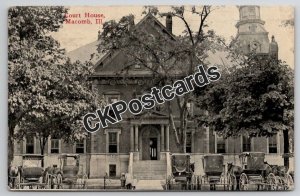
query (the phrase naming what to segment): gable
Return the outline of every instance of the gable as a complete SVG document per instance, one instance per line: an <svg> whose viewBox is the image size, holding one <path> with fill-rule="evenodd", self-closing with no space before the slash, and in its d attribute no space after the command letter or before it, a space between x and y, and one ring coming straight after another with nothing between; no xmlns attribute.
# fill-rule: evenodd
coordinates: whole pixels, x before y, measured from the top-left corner
<svg viewBox="0 0 300 196"><path fill-rule="evenodd" d="M95 74L103 72L111 72L111 74L120 72L122 69L126 68L126 64L130 61L129 60L126 54L125 54L121 51L112 51L114 52L109 52L102 57L95 65ZM166 27L159 22L152 14L148 14L137 24L136 24L133 30L135 31L139 31L145 33L150 34L155 37L157 37L163 34L167 36L172 40L176 40L174 35L171 33L167 31ZM148 72L143 68L138 70L134 70L134 72ZM131 68L129 69L133 69L135 68Z"/></svg>

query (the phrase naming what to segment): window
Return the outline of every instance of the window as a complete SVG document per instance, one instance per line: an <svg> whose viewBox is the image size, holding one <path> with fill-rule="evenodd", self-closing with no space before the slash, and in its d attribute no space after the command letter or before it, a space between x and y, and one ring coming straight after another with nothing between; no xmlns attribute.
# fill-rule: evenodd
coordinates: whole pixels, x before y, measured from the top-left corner
<svg viewBox="0 0 300 196"><path fill-rule="evenodd" d="M120 95L116 94L112 94L108 95L105 95L106 99L106 101L109 105L110 104L114 103L120 100ZM111 117L115 117L115 115L112 109L110 109L109 114Z"/></svg>
<svg viewBox="0 0 300 196"><path fill-rule="evenodd" d="M192 151L192 136L191 132L187 132L189 133L186 133L186 153L191 153Z"/></svg>
<svg viewBox="0 0 300 196"><path fill-rule="evenodd" d="M27 136L26 139L26 153L29 154L34 154L34 136L30 135L31 136Z"/></svg>
<svg viewBox="0 0 300 196"><path fill-rule="evenodd" d="M59 139L55 138L57 137L52 137L51 140L51 148L50 146L51 150L50 148L50 153L56 154L59 153Z"/></svg>
<svg viewBox="0 0 300 196"><path fill-rule="evenodd" d="M248 9L250 18L255 18L255 13L256 15L255 11L255 7L249 7Z"/></svg>
<svg viewBox="0 0 300 196"><path fill-rule="evenodd" d="M120 99L119 98L118 96L109 96L108 99L108 104L111 104L116 102Z"/></svg>
<svg viewBox="0 0 300 196"><path fill-rule="evenodd" d="M243 147L242 151L245 152L250 152L251 150L251 140L248 136L244 135L242 137L242 145L243 145L242 149Z"/></svg>
<svg viewBox="0 0 300 196"><path fill-rule="evenodd" d="M216 137L217 147L217 153L225 153L226 152L225 147L225 141L223 137L217 136L216 135L217 139Z"/></svg>
<svg viewBox="0 0 300 196"><path fill-rule="evenodd" d="M117 136L117 132L110 132L108 133L109 141L109 145L108 147L109 153L117 153L118 151Z"/></svg>
<svg viewBox="0 0 300 196"><path fill-rule="evenodd" d="M134 67L134 69L141 69L141 65L139 64L135 64Z"/></svg>
<svg viewBox="0 0 300 196"><path fill-rule="evenodd" d="M268 138L269 140L269 153L277 153L277 134L274 135Z"/></svg>
<svg viewBox="0 0 300 196"><path fill-rule="evenodd" d="M116 165L112 164L110 164L109 167L109 177L116 177Z"/></svg>
<svg viewBox="0 0 300 196"><path fill-rule="evenodd" d="M84 140L83 140L79 142L76 142L76 151L75 149L76 153L84 153L85 152L84 148L85 144L84 146Z"/></svg>

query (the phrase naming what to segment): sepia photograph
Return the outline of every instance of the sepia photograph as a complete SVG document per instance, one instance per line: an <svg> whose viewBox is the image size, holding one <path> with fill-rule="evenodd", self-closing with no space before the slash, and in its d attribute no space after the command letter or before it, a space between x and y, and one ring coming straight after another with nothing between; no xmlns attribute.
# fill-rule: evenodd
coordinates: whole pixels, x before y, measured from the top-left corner
<svg viewBox="0 0 300 196"><path fill-rule="evenodd" d="M205 191L294 191L295 160L294 153L294 10L293 6L231 5L224 6L210 5L146 5L118 6L13 6L8 9L8 141L7 185L9 190L16 191L173 191L199 192Z"/></svg>

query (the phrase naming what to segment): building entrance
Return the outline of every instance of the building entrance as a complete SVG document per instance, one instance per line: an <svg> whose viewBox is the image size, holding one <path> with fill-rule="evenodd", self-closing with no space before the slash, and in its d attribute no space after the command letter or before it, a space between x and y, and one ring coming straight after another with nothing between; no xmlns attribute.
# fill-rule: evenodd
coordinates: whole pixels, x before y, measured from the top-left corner
<svg viewBox="0 0 300 196"><path fill-rule="evenodd" d="M142 128L141 132L140 143L140 150L141 148L140 154L141 160L158 160L159 158L159 154L160 150L159 146L160 142L160 134L158 130L155 126L147 126L143 128Z"/></svg>

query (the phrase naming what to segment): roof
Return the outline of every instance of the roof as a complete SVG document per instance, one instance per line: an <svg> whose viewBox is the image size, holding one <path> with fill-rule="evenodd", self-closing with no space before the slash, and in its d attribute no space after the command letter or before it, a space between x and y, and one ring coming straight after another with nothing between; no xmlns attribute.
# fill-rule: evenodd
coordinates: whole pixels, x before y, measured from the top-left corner
<svg viewBox="0 0 300 196"><path fill-rule="evenodd" d="M90 60L95 66L95 67L109 57L110 57L112 59L119 53L118 51L114 53L112 58L108 55L112 53L98 53L97 48L100 43L101 45L101 40L98 40L78 48L72 51L67 53L67 55L73 63L78 60L84 62ZM153 76L153 72L149 70L127 70L122 73L117 75L121 70L120 68L117 72L110 69L106 70L104 65L104 68L100 70L95 72L91 77L120 77L124 76L145 77ZM205 63L216 66L221 67L230 67L232 63L228 57L228 53L224 51L218 51L214 52L209 52ZM154 16L152 14L148 14L136 24L133 30L139 28L149 19L153 20L162 30L165 33L170 36L171 39L176 40L176 36L168 31L164 25ZM178 70L172 70L174 71L173 75L178 77L182 76L182 73L179 73ZM112 61L109 58L108 61Z"/></svg>
<svg viewBox="0 0 300 196"><path fill-rule="evenodd" d="M100 43L101 45L101 40L97 40L88 44L78 48L67 53L67 55L71 60L71 62L79 61L83 62L91 60L93 64L99 64L99 61L104 60L102 59L108 56L108 53L98 53L97 48ZM151 14L149 13L136 24L134 29L138 28L149 18L153 19L161 28L161 29L173 39L175 40L176 38L176 36L168 31L167 30L165 26Z"/></svg>
<svg viewBox="0 0 300 196"><path fill-rule="evenodd" d="M154 20L161 28L161 29L173 39L176 40L176 36L167 30L165 26L155 17L150 13L148 13L136 26L137 29L145 20L149 18Z"/></svg>
<svg viewBox="0 0 300 196"><path fill-rule="evenodd" d="M91 60L93 64L94 63L98 62L104 55L105 54L98 53L97 48L100 43L101 43L99 40L92 42L76 49L67 53L66 55L70 58L71 62L82 61L80 62L85 62ZM92 57L93 55L93 59Z"/></svg>

